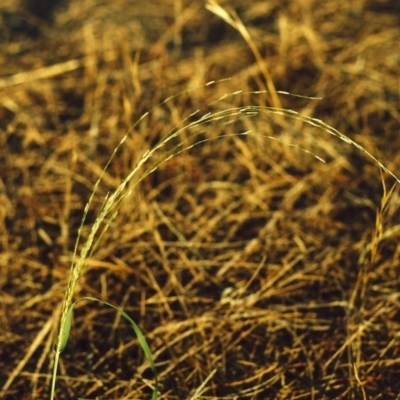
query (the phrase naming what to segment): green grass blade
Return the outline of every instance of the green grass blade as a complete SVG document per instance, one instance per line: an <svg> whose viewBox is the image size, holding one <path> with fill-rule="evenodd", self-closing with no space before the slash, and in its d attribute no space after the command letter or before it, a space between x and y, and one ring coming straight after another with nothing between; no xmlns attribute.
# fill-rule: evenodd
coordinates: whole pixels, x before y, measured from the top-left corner
<svg viewBox="0 0 400 400"><path fill-rule="evenodd" d="M66 317L64 329L61 336L60 346L57 350L61 353L65 348L67 344L71 327L72 323L73 311L73 307L76 302L71 305L71 306L68 310Z"/></svg>
<svg viewBox="0 0 400 400"><path fill-rule="evenodd" d="M65 330L63 332L62 340L62 344L60 347L60 351L63 351L65 348L67 343L72 322L73 310L74 306L80 301L85 300L95 301L110 307L114 309L120 313L130 324L149 363L155 380L155 384L152 395L151 400L156 400L158 395L158 377L154 360L153 361L152 353L144 335L139 327L130 317L130 316L121 309L105 301L92 297L82 297L74 302L69 309L67 314L65 326Z"/></svg>

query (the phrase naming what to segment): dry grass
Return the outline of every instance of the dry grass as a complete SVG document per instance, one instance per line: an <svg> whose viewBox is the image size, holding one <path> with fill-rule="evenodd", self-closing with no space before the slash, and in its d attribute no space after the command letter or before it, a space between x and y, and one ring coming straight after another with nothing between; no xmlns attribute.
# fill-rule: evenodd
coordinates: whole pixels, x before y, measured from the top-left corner
<svg viewBox="0 0 400 400"><path fill-rule="evenodd" d="M221 121L185 132L164 150L191 143L193 133L201 140L250 130L259 136L231 136L206 142L166 162L139 184L123 206L88 265L75 296L94 296L120 306L138 323L150 343L160 377L160 399L395 399L400 393L399 313L400 221L400 195L392 177L384 173L360 150L302 122L269 113L251 118L226 117ZM398 175L400 164L400 98L399 11L393 1L356 0L352 2L282 1L225 1L219 3L232 19L234 27L206 9L203 1L150 1L139 7L136 1L72 1L68 8L58 14L53 26L42 26L42 36L32 39L3 25L0 31L0 166L0 341L0 375L5 399L47 398L55 338L74 245L83 211L94 185L113 150L135 121L150 110L149 115L132 131L103 178L81 236L86 239L107 192L114 190L149 148L198 110L199 115L245 105L285 107L324 121L356 141ZM62 355L56 398L150 398L153 376L128 325L110 309L79 302L68 346ZM272 88L310 96L321 96L322 100L246 92ZM195 86L199 87L152 109L164 99ZM325 163L287 143L295 144L325 159ZM244 91L209 107L213 101L238 90ZM231 80L209 86L202 85L228 76Z"/></svg>

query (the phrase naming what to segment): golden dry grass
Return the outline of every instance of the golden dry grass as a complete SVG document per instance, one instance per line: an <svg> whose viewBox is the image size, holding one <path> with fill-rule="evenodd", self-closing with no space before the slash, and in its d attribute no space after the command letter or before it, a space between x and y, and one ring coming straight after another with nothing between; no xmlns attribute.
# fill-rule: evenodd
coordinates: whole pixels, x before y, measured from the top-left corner
<svg viewBox="0 0 400 400"><path fill-rule="evenodd" d="M396 399L400 392L399 314L400 269L400 195L392 177L381 173L377 165L357 149L309 125L276 115L266 114L252 118L229 118L203 127L200 140L247 131L276 138L232 136L207 142L166 162L140 183L129 197L91 260L75 296L95 296L122 308L140 325L153 351L161 383L159 399ZM149 148L200 108L199 114L245 105L286 107L326 122L363 146L398 176L400 168L400 54L398 50L400 11L393 1L302 1L234 1L218 2L240 29L207 10L203 1L117 1L72 0L69 6L57 14L54 24L41 26L42 35L34 39L3 24L0 33L0 200L0 376L5 399L42 399L48 395L55 338L74 245L85 204L102 169L122 137L143 114L153 109L129 136L101 182L83 231L84 240L108 192L114 190ZM128 325L111 310L82 302L77 307L68 348L62 353L56 399L87 398L149 399L153 382L149 367ZM269 88L324 98L320 101L273 94L245 94ZM154 109L164 99L195 86L199 87ZM200 130L193 129L170 144L183 143ZM238 90L244 91L210 107L211 102ZM325 159L325 163L287 143L297 145ZM205 87L206 82L229 77L229 81ZM3 6L13 9L11 0Z"/></svg>

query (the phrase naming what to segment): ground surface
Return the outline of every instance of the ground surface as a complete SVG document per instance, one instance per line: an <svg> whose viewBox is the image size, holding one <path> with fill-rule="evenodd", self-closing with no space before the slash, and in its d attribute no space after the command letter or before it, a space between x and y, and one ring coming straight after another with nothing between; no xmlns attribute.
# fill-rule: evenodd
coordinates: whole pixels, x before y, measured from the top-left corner
<svg viewBox="0 0 400 400"><path fill-rule="evenodd" d="M74 297L94 296L123 308L139 325L148 340L159 374L161 399L397 399L400 392L400 219L398 186L390 193L395 180L362 152L322 130L295 119L265 111L252 116L226 111L223 118L187 129L160 149L146 168L198 140L209 140L166 162L134 188L89 261ZM81 247L108 192L112 193L146 152L171 131L187 125L209 112L216 113L242 106L284 107L324 121L370 151L395 174L400 174L400 8L397 1L278 0L220 1L234 26L205 8L204 1L71 0L59 9L50 23L17 8L12 0L3 4L0 36L0 390L6 399L44 399L48 394L55 337L80 220L95 183L118 142L144 113L154 110L132 130L99 185L82 232ZM105 306L83 302L77 304L70 340L61 358L56 399L149 399L154 380L146 360L128 324ZM322 98L318 100L263 93L244 93L269 89ZM165 98L198 87L154 109ZM204 87L207 82L226 78L231 80ZM215 100L239 90L244 91L212 104ZM325 159L324 163L290 143ZM250 130L252 135L232 136Z"/></svg>

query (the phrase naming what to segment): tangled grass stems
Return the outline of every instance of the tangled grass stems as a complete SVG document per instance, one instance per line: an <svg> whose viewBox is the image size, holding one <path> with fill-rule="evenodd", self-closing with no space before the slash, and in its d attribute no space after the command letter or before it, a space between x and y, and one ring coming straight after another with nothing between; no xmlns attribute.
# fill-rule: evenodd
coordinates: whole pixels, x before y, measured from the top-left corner
<svg viewBox="0 0 400 400"><path fill-rule="evenodd" d="M121 206L125 199L130 196L137 185L164 163L194 147L209 141L238 136L255 136L280 142L284 145L296 148L314 157L318 160L324 162L323 158L295 143L289 143L277 137L249 130L242 132L225 134L199 139L200 135L208 132L210 126L224 127L239 120L246 118L259 118L277 115L304 123L317 128L342 141L353 146L367 156L385 172L394 178L396 182L400 184L400 179L362 146L321 120L285 108L251 105L247 106L226 108L218 111L211 111L191 121L199 115L200 110L195 111L182 120L181 127L175 127L164 137L149 150L145 152L137 163L113 192L106 195L99 213L92 226L87 238L79 252L83 228L94 199L105 173L128 137L134 132L136 127L156 108L190 91L196 90L198 87L189 90L168 98L150 111L144 114L126 134L115 148L94 187L84 211L75 245L67 289L64 297L55 352L50 399L54 399L57 372L60 355L67 343L72 319L72 310L77 301L84 299L100 302L114 308L124 316L131 324L137 336L155 375L156 384L153 391L153 399L157 398L158 383L154 364L150 350L142 333L137 325L120 309L110 304L94 298L86 297L73 302L74 293L80 279L84 273L88 262L100 244L105 234L117 216ZM269 92L261 91L244 92L242 90L221 96L218 100L208 103L209 108L218 105L223 101L242 94L253 95L261 95ZM181 138L186 131L190 135L182 139L178 144L174 144L170 150L166 146L176 138ZM275 94L311 99L315 98L292 94L278 90ZM224 81L211 81L204 86L211 86ZM148 163L151 164L135 179L141 169ZM162 154L157 156L158 150Z"/></svg>

